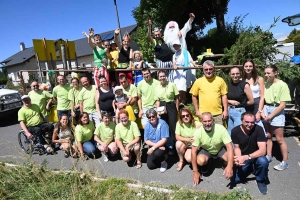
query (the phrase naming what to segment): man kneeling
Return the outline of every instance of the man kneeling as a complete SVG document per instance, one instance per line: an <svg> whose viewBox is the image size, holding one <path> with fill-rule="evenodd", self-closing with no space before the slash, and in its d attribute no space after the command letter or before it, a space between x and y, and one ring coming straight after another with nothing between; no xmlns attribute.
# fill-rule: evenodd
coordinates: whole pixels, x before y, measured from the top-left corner
<svg viewBox="0 0 300 200"><path fill-rule="evenodd" d="M214 123L213 117L211 113L206 112L202 114L202 122L203 126L195 131L194 136L194 141L192 145L192 155L193 181L194 185L200 184L199 183L201 176L200 172L198 170L198 166L204 166L208 164L209 159L214 158L212 159L220 158L224 160L227 166L225 167L223 175L225 175L226 179L230 179L233 174L233 150L230 137L225 127L221 125ZM200 149L198 154L198 146ZM224 149L224 144L227 150Z"/></svg>

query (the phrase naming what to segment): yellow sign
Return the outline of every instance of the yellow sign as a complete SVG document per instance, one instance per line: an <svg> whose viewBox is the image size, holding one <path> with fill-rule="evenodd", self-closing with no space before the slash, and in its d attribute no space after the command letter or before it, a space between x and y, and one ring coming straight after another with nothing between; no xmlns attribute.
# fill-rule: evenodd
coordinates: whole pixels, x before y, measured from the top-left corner
<svg viewBox="0 0 300 200"><path fill-rule="evenodd" d="M69 41L67 42L63 40L58 40L57 42L57 46L59 51L60 57L60 61L62 58L61 45L64 45L65 47L65 55L67 60L72 59L70 60L75 59L76 59L75 46L75 42L73 41Z"/></svg>
<svg viewBox="0 0 300 200"><path fill-rule="evenodd" d="M207 49L207 53L211 53L211 49Z"/></svg>
<svg viewBox="0 0 300 200"><path fill-rule="evenodd" d="M33 39L34 50L38 55L39 61L44 61L57 60L55 45L53 40L43 40Z"/></svg>

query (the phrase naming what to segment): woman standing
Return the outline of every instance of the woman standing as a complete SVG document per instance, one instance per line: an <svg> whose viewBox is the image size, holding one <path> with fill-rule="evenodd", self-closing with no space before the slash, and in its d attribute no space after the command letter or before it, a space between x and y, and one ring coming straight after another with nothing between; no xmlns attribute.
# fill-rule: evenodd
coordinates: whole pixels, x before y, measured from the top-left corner
<svg viewBox="0 0 300 200"><path fill-rule="evenodd" d="M117 124L115 129L116 137L116 143L120 151L123 161L128 162L131 160L132 154L133 152L136 156L137 164L136 163L136 168L138 169L142 167L140 151L141 151L141 135L138 126L135 122L129 120L129 116L127 111L122 109L119 113L119 118L121 122L121 123Z"/></svg>
<svg viewBox="0 0 300 200"><path fill-rule="evenodd" d="M179 112L180 116L179 120L176 125L176 129L175 134L176 132L176 149L178 154L179 160L176 170L181 171L184 165L184 158L189 164L191 161L191 146L194 141L194 134L195 130L201 127L201 123L199 121L195 121L195 120L191 111L187 108L181 108Z"/></svg>
<svg viewBox="0 0 300 200"><path fill-rule="evenodd" d="M179 103L179 93L175 84L168 81L167 82L166 72L164 71L159 71L158 74L158 78L160 82L160 84L156 86L155 91L156 91L155 96L156 104L155 102L156 108L156 110L161 117L168 125L170 129L170 139L173 140L168 142L169 145L168 148L173 149L173 146L176 141L175 133L175 129L177 120L177 116ZM160 113L159 108L163 109L164 110Z"/></svg>
<svg viewBox="0 0 300 200"><path fill-rule="evenodd" d="M55 143L59 143L60 145L60 149L64 150L65 152L65 158L68 158L70 155L70 150L72 154L72 157L76 157L76 154L74 142L74 135L73 135L71 126L72 126L68 118L68 115L66 114L62 114L60 118L58 123L55 125L52 137L52 142Z"/></svg>
<svg viewBox="0 0 300 200"><path fill-rule="evenodd" d="M107 85L107 82L105 77L104 76L100 76L99 79L100 84L100 88L96 92L95 98L97 103L96 102L96 107L100 121L102 121L102 114L100 113L104 112L109 113L110 116L113 117L115 116L114 109L112 105L113 99L114 101L115 96L113 92L113 89Z"/></svg>
<svg viewBox="0 0 300 200"><path fill-rule="evenodd" d="M132 69L132 54L133 52L130 46L130 37L128 33L127 34L125 33L122 40L122 46L120 43L118 39L118 36L120 32L120 30L119 28L115 30L114 36L114 40L116 44L119 49L118 66L118 68L127 69ZM125 71L121 73L123 73L126 75L129 82L129 83L133 84L133 78L132 71Z"/></svg>
<svg viewBox="0 0 300 200"><path fill-rule="evenodd" d="M272 145L273 147L272 139L273 132L279 145L283 159L279 165L274 166L274 169L281 171L288 168L288 162L287 164L288 156L288 150L287 145L284 140L284 136L285 116L284 109L287 101L291 101L290 92L288 87L286 83L275 77L278 73L278 68L274 65L270 65L265 68L265 76L266 80L265 89L265 94L264 98L265 100L264 111L261 115L265 122L265 127L268 135L267 146L267 158L270 163L272 159Z"/></svg>
<svg viewBox="0 0 300 200"><path fill-rule="evenodd" d="M72 82L73 87L70 91L69 89L68 98L70 100L71 112L72 117L76 120L76 123L78 123L80 112L80 104L78 99L78 95L82 88L83 87L79 86L79 82L78 78L75 77L71 79L71 84Z"/></svg>
<svg viewBox="0 0 300 200"><path fill-rule="evenodd" d="M157 113L154 109L150 108L152 109L147 110L146 115L149 121L147 123L145 127L144 134L144 139L145 143L149 146L147 153L148 154L147 159L147 165L149 169L156 169L154 168L160 167L160 172L163 172L162 173L166 171L168 165L166 161L167 157L167 149L165 146L167 141L169 137L169 127L165 121L157 117Z"/></svg>
<svg viewBox="0 0 300 200"><path fill-rule="evenodd" d="M85 154L90 157L94 155L96 150L94 143L95 143L93 137L95 128L93 122L89 120L89 114L85 112L83 112L79 117L79 124L76 126L75 131L75 136L79 153L82 160L85 160L84 154L85 156Z"/></svg>
<svg viewBox="0 0 300 200"><path fill-rule="evenodd" d="M232 67L230 71L231 82L228 85L228 95L227 93L228 101L228 132L231 136L231 130L235 127L239 125L241 125L241 115L246 111L245 107L253 104L254 102L251 90L249 84L241 80L240 79L240 72L239 68L235 67Z"/></svg>

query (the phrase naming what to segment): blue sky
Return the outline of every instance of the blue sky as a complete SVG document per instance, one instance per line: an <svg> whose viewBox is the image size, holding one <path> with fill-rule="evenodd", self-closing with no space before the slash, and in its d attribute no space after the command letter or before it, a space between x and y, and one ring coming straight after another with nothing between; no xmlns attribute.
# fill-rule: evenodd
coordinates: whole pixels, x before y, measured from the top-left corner
<svg viewBox="0 0 300 200"><path fill-rule="evenodd" d="M87 1L57 0L46 1L38 0L0 0L0 6L1 10L0 17L0 61L1 61L16 53L20 50L19 43L24 42L26 47L32 47L32 39L40 39L45 38L54 40L59 38L71 40L82 38L81 31L87 31L92 26L96 32L103 32L117 28L117 22L113 0L91 0ZM254 0L250 1L244 0L232 0L229 2L228 13L225 17L225 21L232 22L235 16L244 15L249 13L244 22L245 25L259 25L265 30L272 24L274 17L281 16L281 19L288 16L300 13L300 0ZM136 24L132 15L133 8L139 5L140 0L117 0L119 14L121 27ZM272 31L276 39L277 38L287 35L295 28L300 29L300 26L290 27L285 23L280 20ZM215 27L215 23L208 26L205 30Z"/></svg>

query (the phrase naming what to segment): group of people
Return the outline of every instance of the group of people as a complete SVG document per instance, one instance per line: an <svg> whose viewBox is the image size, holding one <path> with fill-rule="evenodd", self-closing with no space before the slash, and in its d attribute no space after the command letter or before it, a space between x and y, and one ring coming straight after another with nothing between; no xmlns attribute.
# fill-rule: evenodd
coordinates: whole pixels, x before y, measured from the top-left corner
<svg viewBox="0 0 300 200"><path fill-rule="evenodd" d="M203 75L193 83L192 72L188 67L195 64L187 50L184 38L195 16L191 14L189 20L181 31L175 31L179 28L176 22L168 22L165 33L169 38L163 39L160 28L154 28L154 39L151 34L151 20L148 20L148 37L154 48L156 64L157 68L174 68L170 70L161 70L157 72L157 80L152 78L150 69L146 67L147 63L143 61L141 52L133 52L129 46L130 36L125 34L121 45L118 40L119 28L115 32L115 39L109 51L109 41L102 43L100 35L94 35L92 28L87 36L94 53L94 86L88 77L72 78L71 85L66 84L65 77L60 74L57 78L58 85L53 89L52 94L39 89L37 81L31 83L32 91L27 95L22 96L23 105L18 114L20 125L29 139L44 132L53 132L52 142L60 144L61 149L65 150L65 156L79 156L85 160L86 156L93 157L99 150L105 162L112 156L120 152L123 161L128 162L135 156L136 162L136 168L142 168L141 151L144 145L147 149L147 167L151 169L160 168L160 172L165 172L168 166L167 162L168 156L177 153L179 159L176 170L180 172L186 163L191 163L193 171L193 181L195 185L199 184L201 174L206 172L211 159L221 158L224 162L224 175L233 185L242 182L250 172L255 175L258 187L261 193L267 194L268 177L267 173L269 164L272 160L272 137L274 133L283 157L282 163L273 167L277 170L284 170L288 168L288 151L283 135L283 131L285 120L284 109L286 102L291 100L287 84L277 78L278 70L275 65L270 65L265 68L265 80L258 75L254 62L250 59L245 61L242 69L235 67L230 69L231 80L227 85L222 78L215 75L214 63L208 60L203 63ZM59 120L55 127L47 122L48 110L52 102L57 102L57 113ZM110 59L110 66L131 69L132 63L136 63L136 67L142 69L135 74L134 82L131 71L127 71L113 74L107 70L108 64ZM186 90L191 85L190 93L195 110L195 114L185 106L186 100ZM137 126L140 117L141 127ZM112 54L114 48L118 53ZM139 132L142 127L144 133ZM171 40L172 36L177 40Z"/></svg>

